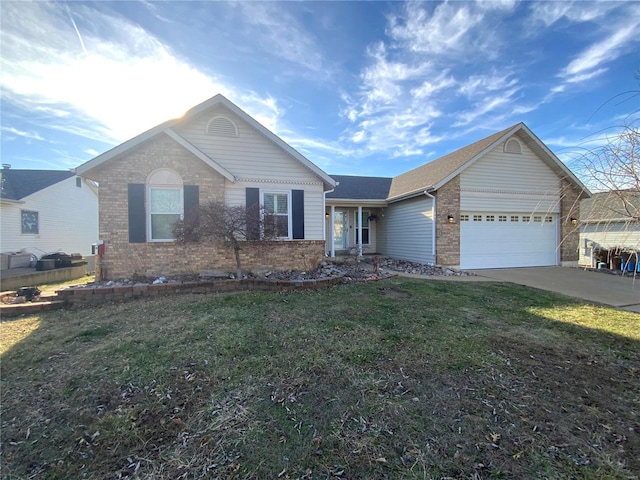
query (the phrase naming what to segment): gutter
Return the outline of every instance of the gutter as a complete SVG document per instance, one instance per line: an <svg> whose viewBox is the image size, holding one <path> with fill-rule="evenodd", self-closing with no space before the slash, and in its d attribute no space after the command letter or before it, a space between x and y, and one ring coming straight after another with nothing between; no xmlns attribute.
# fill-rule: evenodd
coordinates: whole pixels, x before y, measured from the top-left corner
<svg viewBox="0 0 640 480"><path fill-rule="evenodd" d="M387 198L387 201L389 204L408 199L420 196L426 194L431 197L426 191L433 191L436 189L432 186L428 186L420 189L393 197Z"/></svg>

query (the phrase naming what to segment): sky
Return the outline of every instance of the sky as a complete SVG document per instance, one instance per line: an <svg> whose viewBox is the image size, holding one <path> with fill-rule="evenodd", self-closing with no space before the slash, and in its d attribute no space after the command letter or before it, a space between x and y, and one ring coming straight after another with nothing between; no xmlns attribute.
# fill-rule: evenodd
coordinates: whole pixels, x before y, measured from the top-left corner
<svg viewBox="0 0 640 480"><path fill-rule="evenodd" d="M581 1L523 2L508 0L465 2L211 2L179 1L53 2L0 1L0 152L2 163L17 169L70 169L220 93L331 175L395 176L512 125L523 122L569 167L577 153L596 145L640 111L640 97L628 93L640 90L640 2Z"/></svg>

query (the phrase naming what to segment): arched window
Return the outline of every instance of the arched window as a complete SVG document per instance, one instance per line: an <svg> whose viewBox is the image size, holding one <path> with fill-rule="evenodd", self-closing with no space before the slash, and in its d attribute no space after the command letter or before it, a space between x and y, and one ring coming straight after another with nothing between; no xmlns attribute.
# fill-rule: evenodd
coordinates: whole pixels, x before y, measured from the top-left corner
<svg viewBox="0 0 640 480"><path fill-rule="evenodd" d="M504 148L504 153L521 154L522 150L520 142L514 138L511 138L505 143Z"/></svg>
<svg viewBox="0 0 640 480"><path fill-rule="evenodd" d="M174 171L167 169L160 169L151 173L147 180L147 191L148 219L147 224L148 228L147 237L150 241L170 241L174 239L173 228L177 220L181 219L184 211L183 190L183 185L182 178Z"/></svg>

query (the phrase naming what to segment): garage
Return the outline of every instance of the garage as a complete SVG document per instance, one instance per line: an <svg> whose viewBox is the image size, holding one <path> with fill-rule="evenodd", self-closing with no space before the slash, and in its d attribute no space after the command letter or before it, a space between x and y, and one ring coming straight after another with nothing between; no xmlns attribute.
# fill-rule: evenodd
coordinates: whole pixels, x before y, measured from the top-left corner
<svg viewBox="0 0 640 480"><path fill-rule="evenodd" d="M558 214L545 214L490 212L463 212L460 216L460 268L465 269L499 268L541 266L558 265Z"/></svg>

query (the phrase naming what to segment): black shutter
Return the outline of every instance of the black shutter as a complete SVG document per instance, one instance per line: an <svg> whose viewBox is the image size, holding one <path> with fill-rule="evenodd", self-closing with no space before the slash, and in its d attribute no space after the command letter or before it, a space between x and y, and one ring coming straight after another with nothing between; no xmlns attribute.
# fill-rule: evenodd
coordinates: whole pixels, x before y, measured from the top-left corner
<svg viewBox="0 0 640 480"><path fill-rule="evenodd" d="M128 184L128 218L129 242L134 243L144 243L146 240L146 222L145 199L145 184Z"/></svg>
<svg viewBox="0 0 640 480"><path fill-rule="evenodd" d="M246 187L246 200L247 222L247 240L259 240L260 236L259 228L260 222L260 192L259 188L252 188Z"/></svg>
<svg viewBox="0 0 640 480"><path fill-rule="evenodd" d="M292 190L292 239L304 239L304 190Z"/></svg>
<svg viewBox="0 0 640 480"><path fill-rule="evenodd" d="M195 185L186 185L183 187L184 201L184 215L185 217L191 213L199 204L199 186Z"/></svg>

